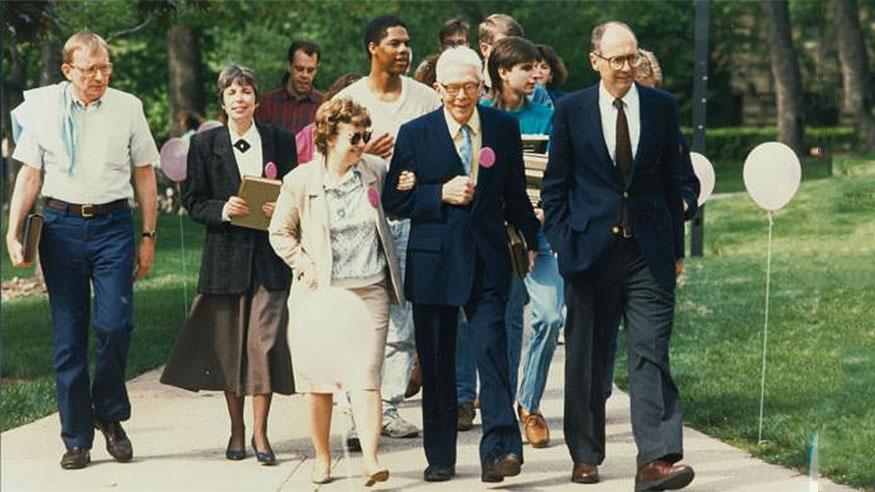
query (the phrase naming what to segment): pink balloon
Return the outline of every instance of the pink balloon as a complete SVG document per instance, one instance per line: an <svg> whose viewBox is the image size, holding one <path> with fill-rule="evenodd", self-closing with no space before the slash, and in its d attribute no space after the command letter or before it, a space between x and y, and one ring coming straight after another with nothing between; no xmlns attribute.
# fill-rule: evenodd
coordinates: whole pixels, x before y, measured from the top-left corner
<svg viewBox="0 0 875 492"><path fill-rule="evenodd" d="M266 178L272 179L276 179L277 175L277 167L273 161L266 163L264 170L264 174Z"/></svg>
<svg viewBox="0 0 875 492"><path fill-rule="evenodd" d="M378 192L372 187L368 187L368 198L371 204L375 209L379 208L380 201L380 197Z"/></svg>
<svg viewBox="0 0 875 492"><path fill-rule="evenodd" d="M494 165L496 158L495 152L492 148L488 147L483 147L479 154L479 162L482 167L486 168L490 168Z"/></svg>
<svg viewBox="0 0 875 492"><path fill-rule="evenodd" d="M189 142L180 138L171 138L164 143L160 151L160 168L167 177L176 182L180 182L186 180L187 170L187 155L189 147Z"/></svg>
<svg viewBox="0 0 875 492"><path fill-rule="evenodd" d="M199 133L215 128L223 126L221 122L214 120L207 120L198 127L197 133Z"/></svg>

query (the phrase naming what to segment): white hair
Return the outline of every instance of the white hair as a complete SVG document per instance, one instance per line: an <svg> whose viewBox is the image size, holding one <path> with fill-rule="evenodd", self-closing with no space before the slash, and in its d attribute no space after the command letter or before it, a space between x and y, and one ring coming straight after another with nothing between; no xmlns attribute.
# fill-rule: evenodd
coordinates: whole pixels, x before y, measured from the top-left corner
<svg viewBox="0 0 875 492"><path fill-rule="evenodd" d="M444 78L448 69L452 67L467 66L473 68L479 80L482 76L483 66L479 56L474 50L466 46L456 46L458 47L448 48L442 52L436 64L436 80L439 82L445 82Z"/></svg>

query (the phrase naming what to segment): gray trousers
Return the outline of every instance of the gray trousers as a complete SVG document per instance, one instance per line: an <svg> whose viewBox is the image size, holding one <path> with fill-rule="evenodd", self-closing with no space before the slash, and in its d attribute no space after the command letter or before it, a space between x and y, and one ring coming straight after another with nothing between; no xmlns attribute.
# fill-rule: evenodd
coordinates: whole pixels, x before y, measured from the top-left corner
<svg viewBox="0 0 875 492"><path fill-rule="evenodd" d="M658 458L674 463L682 458L682 416L678 401L678 391L670 375L669 360L669 343L674 313L674 292L666 289L656 282L634 239L618 239L603 255L595 266L584 273L567 279L565 288L567 311L565 338L566 344L564 426L565 441L574 462L601 464L605 457L605 391L604 380L608 362L610 344L622 316L626 332L630 386L632 430L638 450L637 461L638 468Z"/></svg>

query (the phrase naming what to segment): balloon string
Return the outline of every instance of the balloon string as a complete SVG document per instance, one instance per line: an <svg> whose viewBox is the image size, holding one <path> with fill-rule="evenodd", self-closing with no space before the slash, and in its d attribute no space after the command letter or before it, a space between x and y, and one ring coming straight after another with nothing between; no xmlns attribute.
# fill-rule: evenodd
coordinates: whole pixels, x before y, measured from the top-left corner
<svg viewBox="0 0 875 492"><path fill-rule="evenodd" d="M184 232L183 219L181 213L180 214L182 206L180 200L180 208L177 212L179 222L180 240L180 249L182 264L183 288L183 295L184 309L183 318L186 319L188 315L188 307L187 300L188 296L187 291L187 277L186 260L184 242ZM176 185L177 189L177 197L181 198L181 188L178 182Z"/></svg>
<svg viewBox="0 0 875 492"><path fill-rule="evenodd" d="M771 267L772 242L773 222L773 211L767 211L769 225L768 234L767 257L766 285L765 300L765 309L763 335L762 367L761 376L761 392L759 412L758 446L763 443L762 437L764 408L765 385L766 377L766 363L768 328L769 314L770 287Z"/></svg>

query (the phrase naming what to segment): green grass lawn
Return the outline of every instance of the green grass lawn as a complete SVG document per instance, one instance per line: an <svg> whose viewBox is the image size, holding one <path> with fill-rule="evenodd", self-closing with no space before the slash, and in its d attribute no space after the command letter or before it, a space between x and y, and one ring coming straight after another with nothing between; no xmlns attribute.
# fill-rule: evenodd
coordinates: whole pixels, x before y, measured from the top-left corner
<svg viewBox="0 0 875 492"><path fill-rule="evenodd" d="M774 226L768 362L763 445L757 446L768 225L766 217L745 194L709 204L705 230L705 257L686 259L686 271L677 295L678 311L671 352L673 373L681 392L685 421L693 427L748 450L761 458L806 472L811 438L819 432L820 471L831 479L875 491L875 161L845 159L836 166L835 178L805 181L793 201L776 215ZM617 382L628 388L625 370Z"/></svg>
<svg viewBox="0 0 875 492"><path fill-rule="evenodd" d="M203 239L203 227L186 217L182 217L183 233L181 233L179 216L161 214L158 222L159 236L155 265L147 278L135 284L134 328L128 362L127 375L132 377L164 364L186 315L186 309L195 290ZM56 410L54 384L51 371L52 341L48 301L45 295L2 302L2 363L0 373L5 381L0 390L0 427L4 430L29 422ZM3 250L3 279L30 274L11 268L6 254Z"/></svg>

